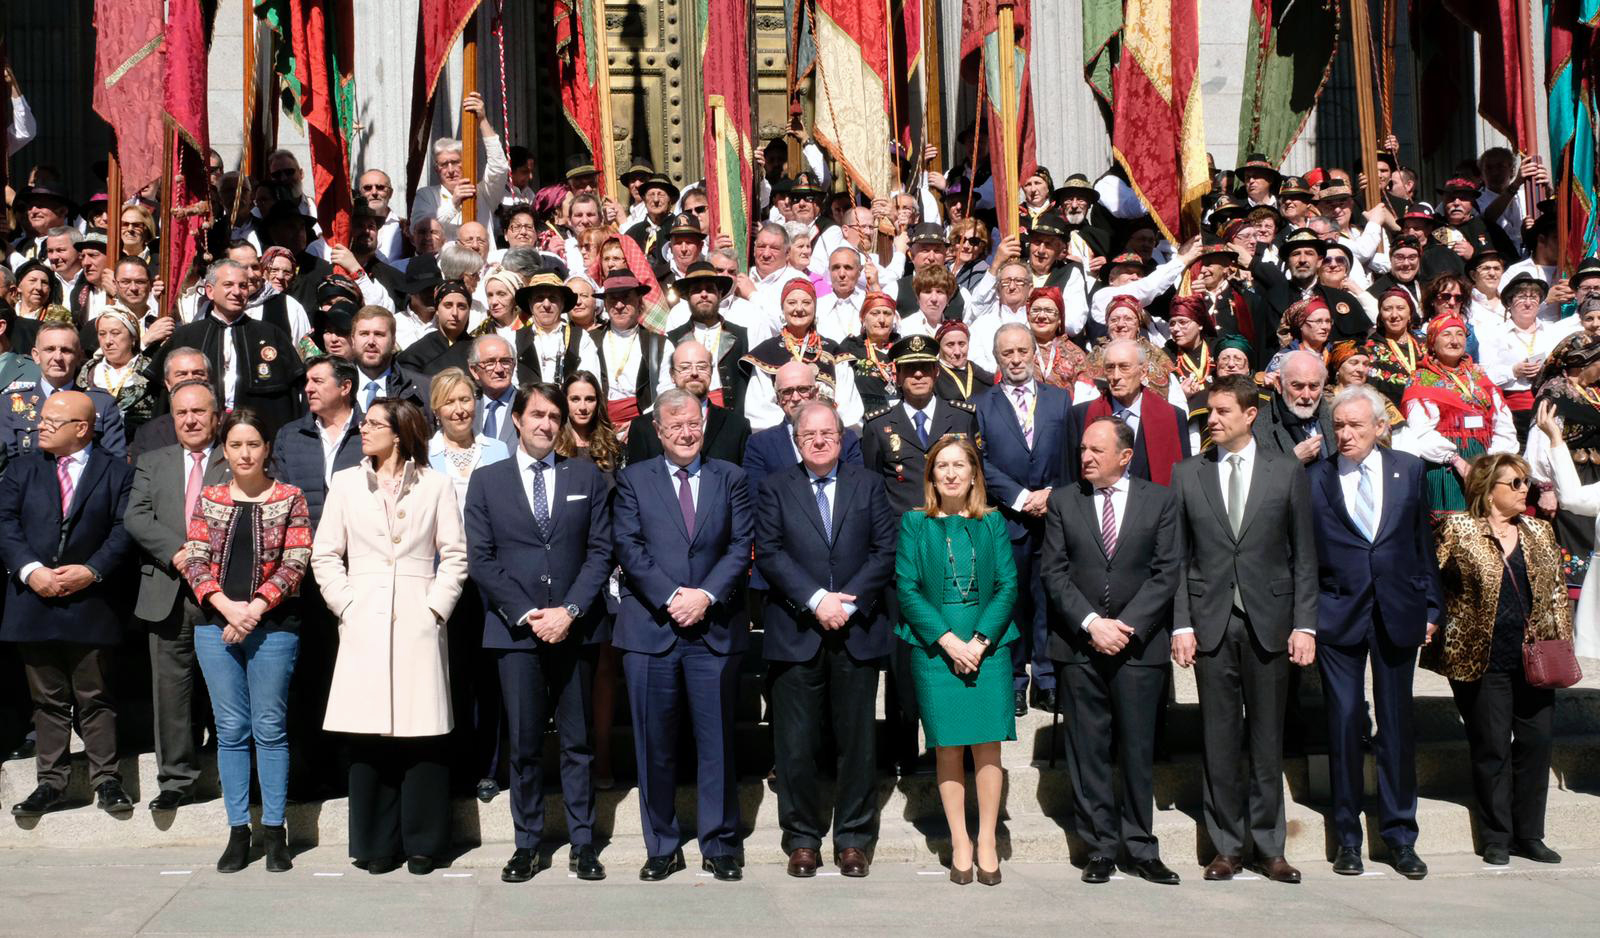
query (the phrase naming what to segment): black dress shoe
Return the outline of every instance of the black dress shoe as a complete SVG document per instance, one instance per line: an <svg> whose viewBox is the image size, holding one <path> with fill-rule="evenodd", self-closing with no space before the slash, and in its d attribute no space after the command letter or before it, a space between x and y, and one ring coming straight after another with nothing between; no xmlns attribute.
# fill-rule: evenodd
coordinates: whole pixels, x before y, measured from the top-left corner
<svg viewBox="0 0 1600 938"><path fill-rule="evenodd" d="M549 867L549 863L544 860L536 848L516 848L512 856L502 869L501 878L504 883L520 883L529 881L539 872Z"/></svg>
<svg viewBox="0 0 1600 938"><path fill-rule="evenodd" d="M682 851L678 850L673 854L649 857L639 871L639 879L643 881L660 881L664 880L673 873L686 869L686 865Z"/></svg>
<svg viewBox="0 0 1600 938"><path fill-rule="evenodd" d="M398 869L402 864L402 860L397 857L389 857L385 858L367 860L365 868L371 875L385 875ZM361 865L359 860L356 865Z"/></svg>
<svg viewBox="0 0 1600 938"><path fill-rule="evenodd" d="M1097 856L1091 856L1085 865L1081 878L1084 883L1093 884L1103 884L1108 883L1115 869L1114 861L1110 858Z"/></svg>
<svg viewBox="0 0 1600 938"><path fill-rule="evenodd" d="M1047 688L1035 691L1033 698L1033 707L1047 713L1055 712L1057 705L1057 688Z"/></svg>
<svg viewBox="0 0 1600 938"><path fill-rule="evenodd" d="M1559 864L1562 860L1560 854L1545 845L1542 840L1535 839L1531 840L1518 840L1513 842L1509 852L1517 856L1542 863L1553 864Z"/></svg>
<svg viewBox="0 0 1600 938"><path fill-rule="evenodd" d="M579 880L590 881L597 881L606 879L606 868L598 858L597 850L591 843L574 848L569 857L569 871L575 873Z"/></svg>
<svg viewBox="0 0 1600 938"><path fill-rule="evenodd" d="M1138 862L1130 865L1130 871L1147 881L1162 885L1180 885L1180 879L1179 874L1169 868L1157 857L1149 860Z"/></svg>
<svg viewBox="0 0 1600 938"><path fill-rule="evenodd" d="M485 778L478 782L476 788L476 795L479 801L483 803L490 803L500 791L498 783L494 779Z"/></svg>
<svg viewBox="0 0 1600 938"><path fill-rule="evenodd" d="M720 881L737 881L742 879L742 870L735 857L730 856L704 857L702 863L702 869L713 874L714 878Z"/></svg>
<svg viewBox="0 0 1600 938"><path fill-rule="evenodd" d="M418 876L425 876L431 874L435 869L437 864L434 858L426 856L413 856L406 859L406 866L409 873Z"/></svg>
<svg viewBox="0 0 1600 938"><path fill-rule="evenodd" d="M148 809L153 812L164 811L175 811L178 807L193 803L193 797L190 793L173 790L166 790L160 792L148 802Z"/></svg>
<svg viewBox="0 0 1600 938"><path fill-rule="evenodd" d="M1394 868L1404 877L1411 880L1421 880L1428 874L1428 867L1418 856L1413 847L1409 846L1392 847L1393 856L1392 860Z"/></svg>
<svg viewBox="0 0 1600 938"><path fill-rule="evenodd" d="M36 818L54 809L63 801L64 792L42 783L24 800L13 805L11 812L16 818Z"/></svg>
<svg viewBox="0 0 1600 938"><path fill-rule="evenodd" d="M1509 864L1510 852L1506 844L1489 844L1484 847L1482 858L1485 864L1497 866L1504 866Z"/></svg>
<svg viewBox="0 0 1600 938"><path fill-rule="evenodd" d="M1352 876L1360 875L1365 871L1359 847L1339 847L1332 868L1336 874Z"/></svg>
<svg viewBox="0 0 1600 938"><path fill-rule="evenodd" d="M133 808L133 802L124 790L120 782L112 779L102 783L96 790L96 800L98 808L113 816L124 817L131 815Z"/></svg>
<svg viewBox="0 0 1600 938"><path fill-rule="evenodd" d="M1019 689L1015 692L1014 696L1015 716L1020 718L1026 715L1029 709L1027 694L1026 690Z"/></svg>
<svg viewBox="0 0 1600 938"><path fill-rule="evenodd" d="M26 739L4 756L5 761L12 761L32 759L36 757L37 753L36 741L30 739Z"/></svg>

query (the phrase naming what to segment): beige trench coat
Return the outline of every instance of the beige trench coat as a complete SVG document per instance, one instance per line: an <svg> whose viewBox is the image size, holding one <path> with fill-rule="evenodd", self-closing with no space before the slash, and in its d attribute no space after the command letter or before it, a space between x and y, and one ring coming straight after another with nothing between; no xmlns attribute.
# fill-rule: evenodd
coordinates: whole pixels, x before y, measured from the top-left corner
<svg viewBox="0 0 1600 938"><path fill-rule="evenodd" d="M327 606L339 619L340 642L323 725L327 731L406 737L441 735L452 731L445 624L461 593L468 568L465 534L453 487L443 474L408 463L392 521L369 462L334 473L313 546L311 565Z"/></svg>

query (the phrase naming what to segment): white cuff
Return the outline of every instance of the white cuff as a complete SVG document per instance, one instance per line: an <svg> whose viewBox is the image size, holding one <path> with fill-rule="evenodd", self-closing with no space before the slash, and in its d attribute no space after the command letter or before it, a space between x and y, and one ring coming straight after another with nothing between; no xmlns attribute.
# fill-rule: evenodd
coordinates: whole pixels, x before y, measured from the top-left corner
<svg viewBox="0 0 1600 938"><path fill-rule="evenodd" d="M1182 627L1180 628L1174 628L1171 633L1172 637L1194 633L1194 628L1190 627Z"/></svg>
<svg viewBox="0 0 1600 938"><path fill-rule="evenodd" d="M806 605L811 612L815 613L819 607L820 603L827 595L827 591L819 588L814 593L807 601Z"/></svg>
<svg viewBox="0 0 1600 938"><path fill-rule="evenodd" d="M43 564L39 562L31 562L24 565L17 574L20 582L26 587L29 578L34 571L43 568Z"/></svg>
<svg viewBox="0 0 1600 938"><path fill-rule="evenodd" d="M1313 637L1317 634L1315 629L1305 628L1295 628L1294 632L1302 633L1312 635Z"/></svg>
<svg viewBox="0 0 1600 938"><path fill-rule="evenodd" d="M1095 619L1100 618L1098 613L1092 612L1086 615L1080 624L1080 628L1086 632Z"/></svg>
<svg viewBox="0 0 1600 938"><path fill-rule="evenodd" d="M1029 490L1024 489L1013 502L1010 507L1015 511L1019 512L1023 510L1023 506L1033 493Z"/></svg>

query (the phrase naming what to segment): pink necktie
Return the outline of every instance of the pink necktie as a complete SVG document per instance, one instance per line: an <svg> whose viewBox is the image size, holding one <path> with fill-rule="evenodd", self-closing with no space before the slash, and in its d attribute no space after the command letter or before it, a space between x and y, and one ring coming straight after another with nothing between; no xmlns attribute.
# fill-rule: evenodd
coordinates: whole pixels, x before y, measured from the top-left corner
<svg viewBox="0 0 1600 938"><path fill-rule="evenodd" d="M1031 448L1034 441L1034 429L1032 415L1027 398L1027 387L1018 385L1014 390L1018 419L1027 445Z"/></svg>
<svg viewBox="0 0 1600 938"><path fill-rule="evenodd" d="M193 518L204 483L204 452L191 452L190 457L192 461L186 484L184 500L185 531L188 521Z"/></svg>
<svg viewBox="0 0 1600 938"><path fill-rule="evenodd" d="M61 512L64 519L67 515L72 502L74 487L69 471L72 461L71 457L64 456L57 459L57 472L61 494Z"/></svg>
<svg viewBox="0 0 1600 938"><path fill-rule="evenodd" d="M1099 491L1103 497L1103 504L1101 522L1101 535L1106 554L1110 556L1115 553L1117 544L1117 533L1115 517L1115 511L1112 499L1113 488L1104 488Z"/></svg>

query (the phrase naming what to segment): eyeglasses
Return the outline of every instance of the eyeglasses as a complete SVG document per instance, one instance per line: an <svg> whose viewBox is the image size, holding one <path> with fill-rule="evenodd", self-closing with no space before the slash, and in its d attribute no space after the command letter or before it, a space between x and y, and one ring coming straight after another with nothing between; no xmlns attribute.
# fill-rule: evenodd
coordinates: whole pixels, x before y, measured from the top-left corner
<svg viewBox="0 0 1600 938"><path fill-rule="evenodd" d="M535 230L536 225L530 222L523 222L509 225L506 230L509 232L518 232L531 231Z"/></svg>
<svg viewBox="0 0 1600 938"><path fill-rule="evenodd" d="M708 206L704 205L700 205L692 208L688 208L687 211L697 215L702 214L706 214L708 211Z"/></svg>
<svg viewBox="0 0 1600 938"><path fill-rule="evenodd" d="M815 385L782 388L776 389L776 395L780 400L795 399L808 399L817 395L818 389Z"/></svg>
<svg viewBox="0 0 1600 938"><path fill-rule="evenodd" d="M377 430L388 430L393 428L391 424L379 422L370 417L363 419L360 425L362 429Z"/></svg>
<svg viewBox="0 0 1600 938"><path fill-rule="evenodd" d="M65 418L61 419L53 418L42 418L38 425L41 430L53 430L72 423L83 423L87 425L88 421L81 418Z"/></svg>
<svg viewBox="0 0 1600 938"><path fill-rule="evenodd" d="M365 184L360 187L360 191L365 192L385 192L392 191L392 187L386 184Z"/></svg>
<svg viewBox="0 0 1600 938"><path fill-rule="evenodd" d="M661 435L678 439L699 435L702 429L699 421L659 426Z"/></svg>
<svg viewBox="0 0 1600 938"><path fill-rule="evenodd" d="M673 372L679 374L703 374L708 375L712 372L709 364L701 363L681 363L673 366Z"/></svg>
<svg viewBox="0 0 1600 938"><path fill-rule="evenodd" d="M496 358L492 359L480 359L477 366L488 370L508 370L516 364L515 359L509 358Z"/></svg>
<svg viewBox="0 0 1600 938"><path fill-rule="evenodd" d="M1014 286L1026 285L1031 281L1027 278L1023 277L1012 277L1010 278L1001 278L998 282L1003 285Z"/></svg>
<svg viewBox="0 0 1600 938"><path fill-rule="evenodd" d="M984 243L984 239L969 236L961 239L961 243L971 247L981 247Z"/></svg>
<svg viewBox="0 0 1600 938"><path fill-rule="evenodd" d="M1457 293L1442 293L1435 296L1435 302L1448 303L1453 305L1458 304L1461 300L1461 294Z"/></svg>
<svg viewBox="0 0 1600 938"><path fill-rule="evenodd" d="M1495 483L1496 486L1502 485L1506 485L1514 491L1520 491L1524 490L1528 487L1529 483L1528 479L1524 477L1519 477L1508 480L1500 480Z"/></svg>
<svg viewBox="0 0 1600 938"><path fill-rule="evenodd" d="M814 443L825 443L835 441L841 437L837 430L824 430L820 431L812 431L796 434L796 440L803 445Z"/></svg>

